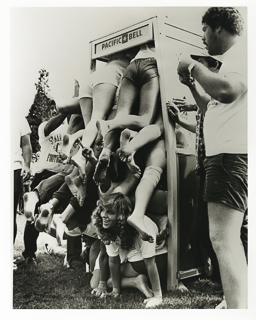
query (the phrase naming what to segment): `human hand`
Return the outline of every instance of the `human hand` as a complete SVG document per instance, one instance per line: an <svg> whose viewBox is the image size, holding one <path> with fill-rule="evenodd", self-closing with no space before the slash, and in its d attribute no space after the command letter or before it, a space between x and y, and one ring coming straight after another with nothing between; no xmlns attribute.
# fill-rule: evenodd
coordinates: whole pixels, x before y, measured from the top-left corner
<svg viewBox="0 0 256 320"><path fill-rule="evenodd" d="M29 180L31 173L31 171L29 167L25 165L24 165L21 172L22 180L24 182L28 180Z"/></svg>
<svg viewBox="0 0 256 320"><path fill-rule="evenodd" d="M190 88L194 86L195 85L195 81L193 77L192 78L190 74L185 74L187 75L179 75L179 79L181 83L189 87Z"/></svg>
<svg viewBox="0 0 256 320"><path fill-rule="evenodd" d="M154 297L146 299L145 299L143 303L146 304L146 308L151 308L157 306L161 304L163 300L162 297Z"/></svg>
<svg viewBox="0 0 256 320"><path fill-rule="evenodd" d="M168 101L166 105L167 107L168 112L174 122L179 123L180 121L180 111L177 107L176 105L172 104Z"/></svg>
<svg viewBox="0 0 256 320"><path fill-rule="evenodd" d="M190 57L183 54L179 56L179 61L178 65L177 72L180 76L186 76L186 75L190 76L190 74L188 68L190 65L194 60Z"/></svg>
<svg viewBox="0 0 256 320"><path fill-rule="evenodd" d="M103 288L104 287L100 287L93 289L91 292L91 294L101 298L103 298L106 293L107 295L107 287Z"/></svg>
<svg viewBox="0 0 256 320"><path fill-rule="evenodd" d="M102 293L100 297L101 298L112 298L116 299L116 298L120 297L120 292L113 291L109 293L105 292L107 293Z"/></svg>
<svg viewBox="0 0 256 320"><path fill-rule="evenodd" d="M175 99L175 98L171 101L178 107L179 111L183 112L188 111L195 111L196 104L195 106L195 104L191 104L187 102L186 98L180 99Z"/></svg>

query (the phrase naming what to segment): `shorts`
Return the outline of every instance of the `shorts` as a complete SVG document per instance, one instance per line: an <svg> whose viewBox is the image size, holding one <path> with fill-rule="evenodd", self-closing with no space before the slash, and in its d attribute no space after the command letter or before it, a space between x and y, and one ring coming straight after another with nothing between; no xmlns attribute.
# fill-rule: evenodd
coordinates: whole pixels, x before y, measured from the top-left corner
<svg viewBox="0 0 256 320"><path fill-rule="evenodd" d="M155 59L153 58L147 58L145 59L137 59L132 62L127 68L124 74L123 78L127 78L134 82L137 87L141 88L144 84L148 82L153 78L158 77L157 63Z"/></svg>
<svg viewBox="0 0 256 320"><path fill-rule="evenodd" d="M156 255L155 258L156 263L160 279L162 289L166 289L167 281L167 253L163 253L163 254ZM130 262L133 269L139 274L143 274L147 276L148 276L148 274L146 266L144 260L139 260L141 261L131 262Z"/></svg>
<svg viewBox="0 0 256 320"><path fill-rule="evenodd" d="M204 161L204 166L206 174L204 193L204 200L208 202L214 202L223 203L235 209L244 213L247 208L248 202L248 184L247 161L247 154L220 154L208 157Z"/></svg>
<svg viewBox="0 0 256 320"><path fill-rule="evenodd" d="M121 82L125 69L124 67L119 66L115 64L110 64L108 65L107 65L101 69L97 70L94 72L89 76L89 80L86 85L82 86L81 86L80 90L79 99L87 97L92 99L92 95L93 89L96 85L101 84L111 84L117 87L118 87L120 82Z"/></svg>
<svg viewBox="0 0 256 320"><path fill-rule="evenodd" d="M17 193L22 194L23 192L23 185L21 173L22 169L16 169L18 170L14 170L14 192Z"/></svg>

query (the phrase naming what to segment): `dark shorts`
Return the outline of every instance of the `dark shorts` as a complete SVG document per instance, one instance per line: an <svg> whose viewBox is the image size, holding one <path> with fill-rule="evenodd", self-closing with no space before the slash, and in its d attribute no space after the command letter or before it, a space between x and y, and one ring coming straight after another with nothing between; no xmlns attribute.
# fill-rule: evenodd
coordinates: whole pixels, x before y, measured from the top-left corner
<svg viewBox="0 0 256 320"><path fill-rule="evenodd" d="M163 253L165 254L156 255L155 258L156 263L160 279L162 289L166 289L167 283L167 253ZM142 274L148 276L148 274L146 266L144 260L139 260L141 261L131 262L132 269L133 268L137 273Z"/></svg>
<svg viewBox="0 0 256 320"><path fill-rule="evenodd" d="M19 169L18 170L14 170L14 192L17 193L22 194L23 192L23 184L21 175L21 171L23 170Z"/></svg>
<svg viewBox="0 0 256 320"><path fill-rule="evenodd" d="M150 79L157 77L158 77L158 73L156 60L153 58L148 58L146 59L138 59L133 61L127 68L124 74L123 78L127 78L134 82L136 86L140 88L141 87L146 83L150 81Z"/></svg>
<svg viewBox="0 0 256 320"><path fill-rule="evenodd" d="M247 154L220 154L208 157L204 161L204 166L206 174L204 196L204 200L208 202L214 202L223 203L239 211L244 212L247 208L247 203L248 199L247 195L248 185L247 162Z"/></svg>

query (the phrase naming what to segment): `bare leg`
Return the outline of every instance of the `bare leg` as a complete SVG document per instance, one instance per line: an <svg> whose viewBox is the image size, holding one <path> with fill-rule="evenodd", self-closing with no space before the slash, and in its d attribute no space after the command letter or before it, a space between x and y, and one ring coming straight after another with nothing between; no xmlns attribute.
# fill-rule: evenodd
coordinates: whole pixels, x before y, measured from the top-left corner
<svg viewBox="0 0 256 320"><path fill-rule="evenodd" d="M212 242L214 250L215 250L219 264L222 284L227 304L228 309L243 309L247 308L247 266L245 254L240 235L243 218L243 213L221 203L215 203L209 202L208 207L210 238Z"/></svg>
<svg viewBox="0 0 256 320"><path fill-rule="evenodd" d="M110 157L112 152L110 149L106 148L105 147L102 151L101 155L99 156L99 160L96 166L94 175L94 179L96 183L104 182L106 178L109 165L110 161Z"/></svg>
<svg viewBox="0 0 256 320"><path fill-rule="evenodd" d="M55 207L58 205L59 201L56 199L51 199L51 203L48 203L50 202L41 205L39 209L39 214L35 222L35 228L40 232L47 231L50 229L50 225L52 221L53 216Z"/></svg>
<svg viewBox="0 0 256 320"><path fill-rule="evenodd" d="M131 115L130 112L131 107L138 92L137 88L134 85L129 79L123 79L120 91L120 97L118 103L118 108L116 116L113 120L106 121L102 120L97 121L96 125L98 129L98 134L104 141L106 134L110 131L118 128L121 129L125 129L126 128L138 131L150 124L153 120L157 110L159 103L159 84L158 77L154 77L148 82L143 85L140 91L140 106L139 115ZM125 91L126 101L123 95L123 92ZM127 105L128 115L125 108Z"/></svg>
<svg viewBox="0 0 256 320"><path fill-rule="evenodd" d="M85 148L90 148L95 140L97 134L96 121L99 119L105 119L110 111L113 105L114 99L116 93L117 87L111 84L104 83L96 85L93 89L93 108L91 118L89 122L86 127L85 131L83 135L82 142Z"/></svg>
<svg viewBox="0 0 256 320"><path fill-rule="evenodd" d="M160 179L163 170L166 164L165 154L164 141L160 140L153 144L150 148L145 170L142 178L135 192L135 203L134 210L131 216L128 217L127 222L132 226L137 229L141 236L144 241L148 241L152 242L153 238L149 235L147 233L144 223L144 216L148 205L156 186Z"/></svg>
<svg viewBox="0 0 256 320"><path fill-rule="evenodd" d="M86 195L86 182L84 185L84 182L81 177L82 176L77 176L74 180L75 184L77 188L77 199L79 203L80 207L82 207L83 206Z"/></svg>
<svg viewBox="0 0 256 320"><path fill-rule="evenodd" d="M71 135L66 134L63 138L63 143L60 149L60 151L59 153L62 159L67 159L75 153L74 150L75 146L74 145L77 139L82 137L84 130L85 129L83 129Z"/></svg>
<svg viewBox="0 0 256 320"><path fill-rule="evenodd" d="M146 275L140 274L139 274L132 268L130 263L126 263L122 265L121 270L121 287L124 288L135 288L142 292L146 297L147 298L153 297L153 293L151 289L149 288ZM112 281L110 278L107 283L110 288L112 287Z"/></svg>
<svg viewBox="0 0 256 320"><path fill-rule="evenodd" d="M75 167L71 174L70 174L65 177L65 181L67 184L70 190L73 195L73 196L77 196L77 186L75 184L75 180L74 182L75 176L76 178L79 174L79 169Z"/></svg>
<svg viewBox="0 0 256 320"><path fill-rule="evenodd" d="M70 218L75 212L75 210L71 204L69 204L66 208L61 215L61 221L65 224L67 223Z"/></svg>
<svg viewBox="0 0 256 320"><path fill-rule="evenodd" d="M83 155L82 154L82 148L80 147L79 151L71 158L71 162L78 168L84 183L85 183L86 179L86 165L87 161Z"/></svg>

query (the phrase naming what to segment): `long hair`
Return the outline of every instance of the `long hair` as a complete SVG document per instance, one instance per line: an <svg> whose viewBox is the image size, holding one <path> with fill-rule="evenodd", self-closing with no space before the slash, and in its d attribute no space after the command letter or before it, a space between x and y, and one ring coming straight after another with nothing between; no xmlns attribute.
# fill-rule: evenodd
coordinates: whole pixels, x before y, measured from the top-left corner
<svg viewBox="0 0 256 320"><path fill-rule="evenodd" d="M92 222L96 228L97 232L101 239L105 244L109 244L112 241L116 241L118 235L121 240L121 248L127 250L134 248L134 236L136 235L137 231L127 223L127 218L131 215L132 211L132 206L129 198L121 193L113 193L99 200L98 206L94 211L92 215ZM103 209L107 209L116 214L117 214L117 225L115 229L104 229L103 227L101 213Z"/></svg>

